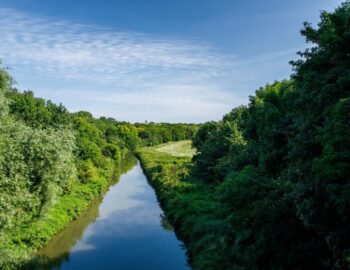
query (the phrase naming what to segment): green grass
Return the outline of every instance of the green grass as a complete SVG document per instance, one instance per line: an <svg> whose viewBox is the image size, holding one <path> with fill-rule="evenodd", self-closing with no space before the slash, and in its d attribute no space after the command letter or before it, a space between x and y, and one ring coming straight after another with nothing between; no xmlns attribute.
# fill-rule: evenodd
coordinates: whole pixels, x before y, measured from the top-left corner
<svg viewBox="0 0 350 270"><path fill-rule="evenodd" d="M100 195L103 191L107 189L109 183L106 178L102 177L91 183L85 184L77 183L74 187L71 193L61 196L53 207L48 210L43 216L29 224L25 224L7 231L3 232L0 247L0 269L20 269L18 268L30 269L36 266L36 259L33 255L37 249L46 244L55 234L61 230L71 221L77 218L84 209L89 206L90 201Z"/></svg>
<svg viewBox="0 0 350 270"><path fill-rule="evenodd" d="M191 158L196 153L196 149L192 147L192 142L189 140L184 140L182 141L165 143L151 148L155 151L168 154L172 156L181 157L189 157Z"/></svg>
<svg viewBox="0 0 350 270"><path fill-rule="evenodd" d="M105 172L106 176L97 176L88 183L81 183L77 181L70 193L60 196L58 200L53 207L48 210L45 214L38 219L28 224L24 224L10 230L0 232L0 269L8 270L17 269L38 269L38 259L35 254L36 250L44 246L53 236L64 228L71 221L78 218L81 212L89 206L92 200L104 193L108 188L111 183L117 181L121 173L128 170L134 165L135 159L126 158L116 168L112 163L110 168Z"/></svg>
<svg viewBox="0 0 350 270"><path fill-rule="evenodd" d="M159 201L167 218L173 226L178 237L184 242L192 269L230 269L230 264L227 258L227 251L229 245L227 235L230 229L223 217L223 213L226 211L224 206L220 201L220 194L215 188L196 179L191 174L193 150L189 151L190 141L182 141L180 142L173 142L153 147L147 147L138 150L137 154L139 158L143 169L150 183L155 189Z"/></svg>

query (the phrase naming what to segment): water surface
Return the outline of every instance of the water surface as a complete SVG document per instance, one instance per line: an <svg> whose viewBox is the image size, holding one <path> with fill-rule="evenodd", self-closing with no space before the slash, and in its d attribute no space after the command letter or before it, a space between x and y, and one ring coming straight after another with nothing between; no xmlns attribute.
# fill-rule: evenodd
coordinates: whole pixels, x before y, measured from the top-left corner
<svg viewBox="0 0 350 270"><path fill-rule="evenodd" d="M130 171L122 175L118 183L112 186L103 198L95 200L87 210L75 221L62 231L45 247L39 253L48 257L48 263L42 266L43 269L143 269L174 269L178 270L189 269L186 262L185 251L169 225L164 218L163 213L158 204L154 190L149 185L138 162Z"/></svg>

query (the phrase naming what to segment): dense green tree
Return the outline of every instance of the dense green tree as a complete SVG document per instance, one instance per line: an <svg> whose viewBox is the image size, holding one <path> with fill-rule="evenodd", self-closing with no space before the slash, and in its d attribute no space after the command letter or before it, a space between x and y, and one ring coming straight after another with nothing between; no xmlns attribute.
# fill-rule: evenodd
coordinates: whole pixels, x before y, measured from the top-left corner
<svg viewBox="0 0 350 270"><path fill-rule="evenodd" d="M138 129L138 135L141 139L142 145L146 146L150 146L168 142L171 141L187 140L193 138L198 128L198 125L192 124L180 124L158 123L150 123L146 124L136 123L135 125Z"/></svg>
<svg viewBox="0 0 350 270"><path fill-rule="evenodd" d="M301 32L312 47L299 54L301 59L291 62L294 69L291 79L266 85L258 89L247 105L233 109L218 122L209 122L201 125L157 123L132 124L103 117L96 119L88 112L69 113L65 107L35 97L31 91L20 92L12 87L10 75L0 68L0 254L7 254L8 244L5 231L26 224L32 224L50 210L60 198L70 193L90 199L105 186L116 164L120 163L128 151L134 151L140 146L150 146L171 141L191 139L198 152L189 165L189 158L167 156L163 153L141 152L143 163L153 182L170 217L180 229L181 235L188 247L190 258L197 269L350 269L350 263L350 124L350 2L346 1L332 13L322 11L317 29L306 22ZM33 243L29 236L22 236L24 240L16 239L10 247ZM67 205L76 201L70 197Z"/></svg>
<svg viewBox="0 0 350 270"><path fill-rule="evenodd" d="M62 104L58 105L40 98L35 98L33 91L25 91L22 93L15 89L10 89L7 96L11 99L10 106L10 114L19 119L25 121L27 125L34 127L40 127L44 128L49 126L56 127L64 125L68 125L70 122L70 115L67 110Z"/></svg>
<svg viewBox="0 0 350 270"><path fill-rule="evenodd" d="M4 117L7 114L8 110L8 101L5 96L9 87L10 83L10 78L6 71L4 69L0 69L0 117Z"/></svg>
<svg viewBox="0 0 350 270"><path fill-rule="evenodd" d="M314 28L306 22L301 32L313 46L300 54L301 59L292 63L294 70L291 80L273 83L258 89L255 96L251 97L247 108L242 107L224 116L222 121L201 126L194 140L199 152L194 158L196 175L210 183L223 183L217 185L222 202L229 210L226 219L232 227L232 232L226 236L231 241L232 249L225 255L234 267L246 269L346 269L350 267L350 232L349 228L350 190L350 74L350 2L346 1L332 13L322 12L318 28Z"/></svg>
<svg viewBox="0 0 350 270"><path fill-rule="evenodd" d="M217 123L213 122L208 122L201 126L193 140L193 145L198 148L198 153L194 158L196 165L195 169L198 175L210 182L221 182L229 170L238 165L239 161L237 164L233 164L230 158L230 152L231 156L238 152L244 154L247 147L245 139L244 139L241 126L244 113L247 109L244 107L238 107L230 112L230 114L224 116L223 120Z"/></svg>
<svg viewBox="0 0 350 270"><path fill-rule="evenodd" d="M216 130L217 128L217 123L212 121L213 122L207 122L202 125L198 130L192 141L194 147L195 147L198 149L200 149L205 142L209 139Z"/></svg>
<svg viewBox="0 0 350 270"><path fill-rule="evenodd" d="M68 192L75 178L75 169L73 152L75 145L75 140L72 132L66 129L56 130L52 128L40 129L35 129L19 121L14 120L11 116L6 115L8 103L12 104L7 100L6 96L10 88L10 78L4 70L0 70L0 97L2 101L1 105L3 114L0 120L0 206L0 228L10 228L22 222L29 222L35 216L39 216L49 207L53 204L59 195Z"/></svg>

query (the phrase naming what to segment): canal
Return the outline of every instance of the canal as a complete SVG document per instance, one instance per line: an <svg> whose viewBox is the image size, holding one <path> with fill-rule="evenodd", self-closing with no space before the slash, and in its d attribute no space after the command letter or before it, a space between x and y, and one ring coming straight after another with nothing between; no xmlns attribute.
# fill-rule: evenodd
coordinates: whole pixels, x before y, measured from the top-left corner
<svg viewBox="0 0 350 270"><path fill-rule="evenodd" d="M102 198L93 201L88 209L82 213L80 217L55 236L38 254L46 258L42 264L42 269L75 269L129 269L168 269L180 270L185 269L190 269L186 261L186 254L181 242L177 239L170 225L166 220L159 205L154 191L147 181L139 162L135 161L134 167L127 172L121 175L119 181L112 185Z"/></svg>

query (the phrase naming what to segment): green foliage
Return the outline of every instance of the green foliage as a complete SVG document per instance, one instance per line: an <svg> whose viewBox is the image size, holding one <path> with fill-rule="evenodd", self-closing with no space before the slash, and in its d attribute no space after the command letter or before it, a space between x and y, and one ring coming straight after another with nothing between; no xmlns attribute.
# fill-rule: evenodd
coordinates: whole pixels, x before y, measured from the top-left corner
<svg viewBox="0 0 350 270"><path fill-rule="evenodd" d="M350 131L349 127L350 113L350 3L347 1L332 13L322 12L321 21L316 30L306 23L302 33L308 42L312 42L315 46L300 54L302 59L291 63L294 67L294 73L291 80L274 83L258 89L247 107L239 107L223 117L223 121L202 125L193 141L199 152L194 158L195 174L208 183L217 183L213 188L220 191L223 209L228 209L224 217L232 229L225 239L230 239L225 259L219 263L221 269L226 269L225 263L231 260L231 267L239 269L346 269L350 267L350 232L349 228L350 190L349 174L350 170Z"/></svg>
<svg viewBox="0 0 350 270"><path fill-rule="evenodd" d="M306 23L301 33L314 46L300 53L301 59L290 63L295 67L291 79L267 85L258 89L247 106L235 108L218 122L209 122L199 126L191 124L131 124L104 117L96 119L88 112L69 113L63 106L37 98L29 91L23 93L11 88L11 79L5 70L0 69L0 268L15 269L37 248L44 244L69 221L76 217L91 199L99 195L107 186L115 165L120 164L127 152L137 150L143 167L169 220L185 243L193 269L350 269L350 178L350 2L346 1L332 13L323 12L317 29ZM155 147L160 143L192 139L198 153L192 158L187 143L168 144ZM154 147L137 149L141 145Z"/></svg>
<svg viewBox="0 0 350 270"><path fill-rule="evenodd" d="M11 89L11 80L9 76L4 70L0 68L0 223L0 269L17 269L28 262L35 250L45 244L49 239L82 211L92 199L99 195L108 187L109 181L116 177L118 173L114 166L120 166L129 151L133 151L141 143L138 134L138 129L128 123L118 122L111 118L104 118L96 119L88 112L69 113L62 105L56 105L49 101L34 97L33 92L28 91L21 93L16 89Z"/></svg>
<svg viewBox="0 0 350 270"><path fill-rule="evenodd" d="M41 247L51 239L56 233L64 228L66 224L74 219L88 206L92 199L96 198L108 187L109 183L106 178L95 178L94 183L76 183L70 192L59 197L54 207L48 208L45 214L41 218L33 220L29 223L24 223L10 230L0 231L0 240L1 238L0 253L1 256L0 263L0 269L17 269L23 267L26 269L35 269L36 261L32 254L35 249Z"/></svg>
<svg viewBox="0 0 350 270"><path fill-rule="evenodd" d="M5 97L6 94L10 86L10 78L8 74L5 70L0 68L0 118L4 117L7 113L8 111L8 101Z"/></svg>
<svg viewBox="0 0 350 270"><path fill-rule="evenodd" d="M181 157L157 151L164 146L141 148L138 153L143 168L151 184L155 189L168 220L173 224L178 236L184 241L190 261L192 269L254 269L259 262L262 266L273 256L288 257L289 249L265 249L255 255L252 249L246 250L244 244L252 239L244 239L243 235L257 231L259 224L254 224L256 230L251 230L251 224L254 220L256 213L260 213L260 219L264 219L267 214L274 208L271 204L267 209L268 203L260 204L265 198L265 194L273 190L277 183L269 183L267 177L263 182L259 175L258 170L252 166L245 167L241 172L233 173L220 185L216 186L206 184L195 177L191 172L193 165L189 157ZM283 241L284 228L279 227L275 237L285 244L290 244ZM275 192L271 194L269 202L273 202L280 195ZM279 204L284 203L285 210L290 211L289 206L283 198ZM260 253L266 256L265 261L260 262ZM270 231L256 236L263 239ZM284 186L280 192L284 192L290 187ZM248 212L246 208L247 203L252 212ZM239 208L242 212L232 212ZM291 221L285 218L285 224ZM246 256L246 261L242 259L242 255ZM238 233L242 233L239 238ZM242 243L242 247L238 244Z"/></svg>
<svg viewBox="0 0 350 270"><path fill-rule="evenodd" d="M192 137L196 129L196 125L176 124L165 124L135 125L125 122L119 122L111 118L102 117L97 120L88 112L69 113L65 107L34 96L33 92L27 91L22 92L12 87L10 77L5 70L0 69L0 202L0 268L16 269L31 258L32 252L46 243L52 236L80 213L87 206L88 202L105 190L110 180L117 176L120 168L128 153L134 151L140 144L156 144L168 140L178 140ZM142 137L145 130L150 131L150 137Z"/></svg>
<svg viewBox="0 0 350 270"><path fill-rule="evenodd" d="M21 93L16 89L10 89L7 96L10 98L10 114L17 118L17 119L25 121L28 126L35 127L44 127L52 126L56 127L69 124L71 120L70 117L71 117L66 108L62 104L58 105L55 104L50 101L45 101L44 99L36 98L34 97L34 93L31 91L25 91Z"/></svg>
<svg viewBox="0 0 350 270"><path fill-rule="evenodd" d="M198 153L194 158L196 165L196 171L199 176L209 182L221 182L230 168L236 165L230 163L228 157L230 152L235 153L241 151L245 148L246 142L244 138L240 127L239 126L240 118L234 118L230 116L226 116L221 122L217 123L209 122L200 127L194 140L194 144L198 149ZM241 116L245 108L241 107L231 113L231 115ZM207 135L203 135L207 132Z"/></svg>
<svg viewBox="0 0 350 270"><path fill-rule="evenodd" d="M205 142L209 139L209 137L213 136L212 134L216 131L217 127L217 123L212 121L213 122L207 122L202 125L198 130L196 134L193 139L193 145L198 149L200 149Z"/></svg>
<svg viewBox="0 0 350 270"><path fill-rule="evenodd" d="M151 146L169 142L174 141L188 140L193 138L198 128L198 125L192 124L180 124L158 123L150 123L146 124L136 123L135 125L138 129L138 136L141 138L143 146Z"/></svg>
<svg viewBox="0 0 350 270"><path fill-rule="evenodd" d="M1 213L1 220L0 227L11 227L12 222L21 222L22 219L28 220L27 213L40 213L55 201L59 195L68 192L75 179L75 173L74 160L72 152L74 147L74 140L73 136L70 132L65 130L60 131L50 130L35 130L20 123L13 123L10 121L3 121L0 130L0 180L2 199L0 203Z"/></svg>
<svg viewBox="0 0 350 270"><path fill-rule="evenodd" d="M218 258L222 258L226 255L221 253L221 248L225 244L221 242L222 238L216 237L225 230L221 226L223 222L220 218L220 210L223 206L215 199L215 195L209 187L202 183L190 177L191 163L190 157L186 157L173 156L163 152L157 151L157 147L139 149L137 153L140 159L143 169L151 184L155 189L159 200L165 212L167 218L174 226L178 235L185 242L190 261L194 269L217 269L214 265L218 262Z"/></svg>

